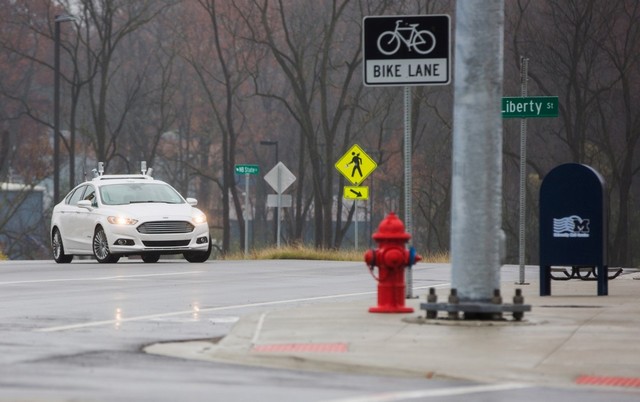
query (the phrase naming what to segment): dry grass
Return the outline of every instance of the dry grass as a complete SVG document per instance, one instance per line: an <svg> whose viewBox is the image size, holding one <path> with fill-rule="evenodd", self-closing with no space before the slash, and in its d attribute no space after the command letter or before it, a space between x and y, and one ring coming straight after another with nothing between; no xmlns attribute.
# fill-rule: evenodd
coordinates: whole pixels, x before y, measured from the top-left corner
<svg viewBox="0 0 640 402"><path fill-rule="evenodd" d="M0 261L7 260L8 260L8 258L0 249Z"/></svg>
<svg viewBox="0 0 640 402"><path fill-rule="evenodd" d="M256 260L283 259L310 260L358 261L364 261L364 251L346 250L318 249L299 246L284 246L280 248L271 248L251 251L247 258ZM432 254L422 255L423 259L422 262L433 263L449 263L449 254L445 252L437 252ZM245 259L244 252L225 255L224 260L238 260Z"/></svg>

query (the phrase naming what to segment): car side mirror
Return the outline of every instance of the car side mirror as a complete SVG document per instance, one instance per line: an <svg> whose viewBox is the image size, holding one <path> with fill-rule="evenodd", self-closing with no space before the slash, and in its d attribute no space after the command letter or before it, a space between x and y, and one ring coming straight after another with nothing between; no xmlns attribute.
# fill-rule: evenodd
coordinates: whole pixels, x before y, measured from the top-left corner
<svg viewBox="0 0 640 402"><path fill-rule="evenodd" d="M93 209L92 208L92 202L89 200L81 200L77 202L77 206L81 208L85 208L89 210Z"/></svg>
<svg viewBox="0 0 640 402"><path fill-rule="evenodd" d="M187 203L192 206L194 207L197 206L197 199L193 198L186 198Z"/></svg>

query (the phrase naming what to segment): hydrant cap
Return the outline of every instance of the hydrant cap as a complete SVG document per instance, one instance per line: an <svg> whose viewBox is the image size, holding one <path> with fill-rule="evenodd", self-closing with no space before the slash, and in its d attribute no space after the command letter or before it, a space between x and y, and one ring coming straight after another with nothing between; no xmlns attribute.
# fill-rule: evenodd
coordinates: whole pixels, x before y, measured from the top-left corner
<svg viewBox="0 0 640 402"><path fill-rule="evenodd" d="M407 241L411 238L410 234L405 232L405 227L403 222L392 212L390 212L385 219L383 219L379 225L377 232L373 234L372 238L377 241L378 240L402 240Z"/></svg>

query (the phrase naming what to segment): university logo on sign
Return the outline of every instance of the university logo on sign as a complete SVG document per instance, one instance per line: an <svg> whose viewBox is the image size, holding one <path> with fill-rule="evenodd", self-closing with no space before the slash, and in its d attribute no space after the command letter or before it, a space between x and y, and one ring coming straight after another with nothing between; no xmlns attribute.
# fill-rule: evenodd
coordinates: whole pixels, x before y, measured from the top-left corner
<svg viewBox="0 0 640 402"><path fill-rule="evenodd" d="M435 85L448 84L450 80L450 19L448 15L427 15L425 16L373 16L365 17L363 23L364 63L364 84L369 86L386 85Z"/></svg>
<svg viewBox="0 0 640 402"><path fill-rule="evenodd" d="M572 215L559 219L553 218L553 237L562 237L573 238L577 237L588 238L590 231L589 227L590 219L584 219L576 215Z"/></svg>

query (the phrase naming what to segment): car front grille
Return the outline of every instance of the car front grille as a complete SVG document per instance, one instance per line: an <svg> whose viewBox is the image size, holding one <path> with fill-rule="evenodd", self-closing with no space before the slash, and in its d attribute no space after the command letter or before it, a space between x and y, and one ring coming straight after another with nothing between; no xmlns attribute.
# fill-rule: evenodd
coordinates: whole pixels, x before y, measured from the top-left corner
<svg viewBox="0 0 640 402"><path fill-rule="evenodd" d="M149 247L181 247L188 246L190 242L190 240L170 240L166 241L143 241L144 246Z"/></svg>
<svg viewBox="0 0 640 402"><path fill-rule="evenodd" d="M194 226L190 222L184 221L153 221L141 224L137 229L139 233L148 234L165 234L188 233L192 232L194 230Z"/></svg>

